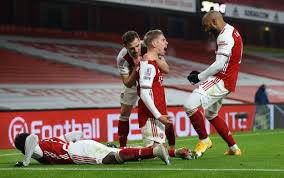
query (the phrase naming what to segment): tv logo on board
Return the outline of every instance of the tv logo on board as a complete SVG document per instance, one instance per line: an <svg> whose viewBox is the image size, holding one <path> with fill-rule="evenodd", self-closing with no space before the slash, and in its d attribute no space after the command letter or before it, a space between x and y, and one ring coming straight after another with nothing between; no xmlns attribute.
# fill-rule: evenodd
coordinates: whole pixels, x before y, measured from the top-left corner
<svg viewBox="0 0 284 178"><path fill-rule="evenodd" d="M21 133L27 133L29 132L27 124L23 118L21 117L15 117L11 122L9 128L9 138L10 142L14 147L14 141L17 135Z"/></svg>

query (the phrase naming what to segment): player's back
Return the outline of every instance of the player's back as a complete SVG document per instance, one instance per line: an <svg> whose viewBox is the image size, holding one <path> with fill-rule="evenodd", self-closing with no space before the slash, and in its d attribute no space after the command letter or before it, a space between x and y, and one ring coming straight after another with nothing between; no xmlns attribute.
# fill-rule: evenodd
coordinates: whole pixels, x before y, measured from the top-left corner
<svg viewBox="0 0 284 178"><path fill-rule="evenodd" d="M42 163L49 164L73 164L73 162L68 153L66 150L68 146L68 143L58 138L54 137L53 138L45 139L42 140L38 143L43 153L43 157L38 159L35 159Z"/></svg>
<svg viewBox="0 0 284 178"><path fill-rule="evenodd" d="M224 82L227 89L233 92L235 89L236 84L240 65L242 57L243 44L242 39L238 31L232 26L228 24L227 24L221 32L217 39L217 47L216 54L228 56L228 60L225 64L221 71L215 75L218 78L222 79Z"/></svg>

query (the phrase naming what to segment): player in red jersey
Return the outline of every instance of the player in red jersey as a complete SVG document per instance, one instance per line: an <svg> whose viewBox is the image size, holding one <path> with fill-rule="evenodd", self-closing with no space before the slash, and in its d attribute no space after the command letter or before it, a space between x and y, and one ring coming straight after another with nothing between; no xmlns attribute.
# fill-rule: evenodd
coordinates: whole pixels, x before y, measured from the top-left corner
<svg viewBox="0 0 284 178"><path fill-rule="evenodd" d="M224 155L236 155L241 156L241 152L233 138L225 121L217 115L222 105L222 100L229 94L235 90L236 83L242 56L242 47L243 49L242 39L238 31L232 26L224 22L223 18L220 12L214 11L210 11L204 15L202 22L206 32L213 35L217 38L216 61L205 70L199 73L198 71L192 71L188 77L188 79L192 85L202 81L199 88L195 89L191 94L184 105L184 108L192 124L199 136L200 141L195 148L195 151L200 157L207 149L212 147L212 143L206 132L203 113L198 109L200 106L204 108L206 118L215 128L221 137L225 140L229 147L228 151L225 152Z"/></svg>
<svg viewBox="0 0 284 178"><path fill-rule="evenodd" d="M23 133L18 135L15 140L15 144L16 148L20 150L25 156L24 162L17 162L15 166L28 166L32 157L43 164L118 164L122 163L126 161L133 161L143 159L149 159L153 158L157 156L168 165L169 163L167 151L162 144L154 148L124 148L126 149L111 148L104 145L93 140L81 140L82 132L78 131L74 131L66 134L60 137L55 137L38 141L38 136L33 134Z"/></svg>
<svg viewBox="0 0 284 178"><path fill-rule="evenodd" d="M146 147L154 147L158 144L165 144L165 128L168 124L172 124L172 121L167 113L165 94L164 90L163 81L163 77L161 72L156 62L159 58L159 56L163 56L165 55L168 42L160 30L152 30L147 32L144 38L145 45L147 46L148 51L143 57L138 66L136 75L137 85L137 93L140 98L138 102L138 114L139 126L141 130L143 141ZM194 159L194 153L184 148L178 149L169 149L169 155L173 157L179 157L185 159Z"/></svg>
<svg viewBox="0 0 284 178"><path fill-rule="evenodd" d="M135 31L127 31L122 37L124 47L119 53L117 57L117 63L119 72L124 85L121 94L120 100L121 106L121 110L118 127L118 132L120 147L125 147L127 142L127 137L129 133L129 118L133 107L137 101L137 96L136 81L135 77L137 64L139 63L141 56L147 52L147 49L143 42L140 39L138 35ZM175 144L175 135L172 123L166 129L166 134L170 148L174 148ZM166 74L170 71L168 65L163 57L161 57L155 60L161 72Z"/></svg>

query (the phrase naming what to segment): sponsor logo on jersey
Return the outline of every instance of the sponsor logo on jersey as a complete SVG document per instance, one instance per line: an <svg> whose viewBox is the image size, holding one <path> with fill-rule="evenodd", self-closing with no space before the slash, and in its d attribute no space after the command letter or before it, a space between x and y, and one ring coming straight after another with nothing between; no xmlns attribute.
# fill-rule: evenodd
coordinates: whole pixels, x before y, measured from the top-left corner
<svg viewBox="0 0 284 178"><path fill-rule="evenodd" d="M145 80L151 80L151 77L145 76L142 78Z"/></svg>
<svg viewBox="0 0 284 178"><path fill-rule="evenodd" d="M146 73L145 71L145 76L151 76L151 71L152 69L151 68L147 68Z"/></svg>

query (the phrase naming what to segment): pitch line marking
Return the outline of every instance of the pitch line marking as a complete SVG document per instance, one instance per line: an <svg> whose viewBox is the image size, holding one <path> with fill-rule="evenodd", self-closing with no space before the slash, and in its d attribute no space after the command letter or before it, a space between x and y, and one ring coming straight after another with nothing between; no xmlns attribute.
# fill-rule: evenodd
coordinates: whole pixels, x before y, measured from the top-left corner
<svg viewBox="0 0 284 178"><path fill-rule="evenodd" d="M29 168L25 167L23 168L0 168L1 171L20 170L25 170L44 171L79 171L104 171L108 170L113 171L155 171L159 170L166 171L214 171L218 172L227 171L233 171L252 172L284 172L284 169L208 169L190 168L186 169L176 168Z"/></svg>
<svg viewBox="0 0 284 178"><path fill-rule="evenodd" d="M2 156L8 156L21 155L21 153L12 153L10 154L0 154L0 158Z"/></svg>

